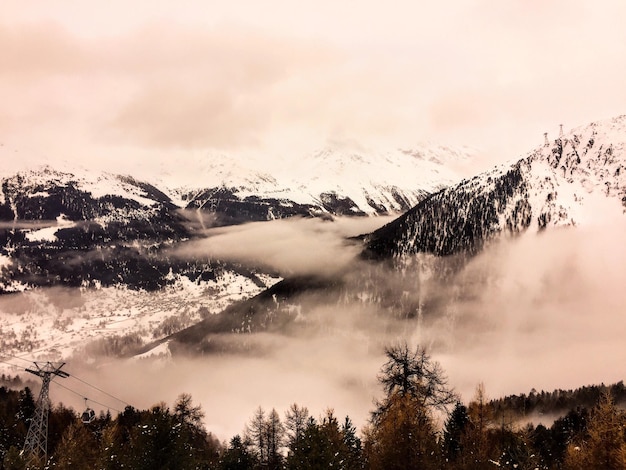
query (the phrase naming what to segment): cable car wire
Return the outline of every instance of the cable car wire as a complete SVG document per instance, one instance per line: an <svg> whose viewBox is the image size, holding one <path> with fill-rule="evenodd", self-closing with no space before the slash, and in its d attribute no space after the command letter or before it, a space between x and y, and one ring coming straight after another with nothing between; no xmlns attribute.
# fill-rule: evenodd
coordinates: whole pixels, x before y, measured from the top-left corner
<svg viewBox="0 0 626 470"><path fill-rule="evenodd" d="M20 360L24 361L30 364L31 364L35 361L33 361L27 359L21 358L21 357L8 354L5 356Z"/></svg>
<svg viewBox="0 0 626 470"><path fill-rule="evenodd" d="M81 382L110 397L118 401L126 406L131 406L131 405L123 400L120 399L101 389L87 382L73 374L70 374L70 377L75 379Z"/></svg>
<svg viewBox="0 0 626 470"><path fill-rule="evenodd" d="M0 363L3 363L11 366L17 368L21 369L26 370L26 368L22 366L16 365L18 364L14 364L1 360L0 359Z"/></svg>
<svg viewBox="0 0 626 470"><path fill-rule="evenodd" d="M121 414L121 411L117 409L106 404L101 403L75 391L75 390L69 388L54 380L51 382L75 394L83 399L87 399L86 400L117 412Z"/></svg>
<svg viewBox="0 0 626 470"><path fill-rule="evenodd" d="M89 383L73 374L69 374L69 378L73 378L115 400L127 406L133 406L125 401L120 399L96 386ZM19 365L10 363L0 359L0 362L11 366L17 368L27 371L27 368ZM17 356L9 355L5 355L8 357L21 360L31 364L35 363L37 361L30 361L26 359L21 358ZM53 382L58 385L84 398L84 395L79 394L73 390L66 387L57 382ZM89 399L89 400L102 406L108 406L98 402L94 400ZM115 411L120 412L120 411L112 407L108 407Z"/></svg>

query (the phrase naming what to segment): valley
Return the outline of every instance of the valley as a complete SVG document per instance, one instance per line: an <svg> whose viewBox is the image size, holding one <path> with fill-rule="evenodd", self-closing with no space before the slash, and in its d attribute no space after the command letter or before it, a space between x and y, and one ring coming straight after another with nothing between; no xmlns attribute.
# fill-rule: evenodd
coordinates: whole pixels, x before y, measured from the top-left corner
<svg viewBox="0 0 626 470"><path fill-rule="evenodd" d="M146 386L171 401L183 388L206 404L226 400L243 415L251 402L286 409L293 399L320 410L331 403L363 423L375 389L376 368L386 345L403 339L427 347L449 373L450 380L463 398L471 397L478 377L497 397L538 387L551 389L622 380L620 343L626 331L621 308L626 303L621 286L626 253L621 242L626 234L624 218L626 117L621 117L575 129L514 161L473 176L415 189L398 199L412 207L386 205L392 200L382 194L366 211L354 193L336 191L332 201L352 201L347 205L317 204L324 199L270 198L263 185L274 180L264 176L244 189L173 191L128 177L58 172L50 169L4 178L0 319L3 358L66 361L91 381L103 380L111 392L141 406L149 406L153 396L142 392ZM236 432L240 418L218 410L206 423L224 434ZM8 359L1 367L13 375L24 366ZM59 390L64 402L77 403L77 398ZM174 379L162 384L159 371ZM139 380L115 381L114 374ZM252 390L242 385L247 379L256 383Z"/></svg>

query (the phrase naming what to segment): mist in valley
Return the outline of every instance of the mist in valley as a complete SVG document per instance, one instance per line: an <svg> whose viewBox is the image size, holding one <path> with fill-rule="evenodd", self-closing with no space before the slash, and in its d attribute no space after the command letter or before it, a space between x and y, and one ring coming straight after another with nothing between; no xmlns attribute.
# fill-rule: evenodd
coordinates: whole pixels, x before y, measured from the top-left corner
<svg viewBox="0 0 626 470"><path fill-rule="evenodd" d="M411 258L374 262L360 257L360 241L346 238L370 231L388 220L366 218L325 221L314 219L296 219L207 230L205 238L183 245L175 255L185 259L199 255L234 261L279 272L282 277L305 276L328 280L324 288L292 293L286 297L270 296L249 328L234 324L228 330L204 333L202 348L176 348L176 339L168 344L170 353L148 359L75 356L68 359L67 371L111 394L114 399L77 381L56 379L64 387L51 387L52 398L81 410L84 396L96 401L95 409L122 410L126 403L142 409L164 400L170 407L180 393L188 393L204 408L206 428L223 440L241 432L258 406L283 413L293 402L306 407L316 416L333 407L337 416L349 415L359 428L366 423L375 398L382 393L376 378L384 359L384 347L399 342L425 346L447 373L450 384L467 403L481 381L490 397L529 392L532 388L548 390L623 380L626 355L623 340L626 333L624 276L626 224L616 223L529 233L491 243L476 257L439 258L421 254ZM55 304L80 306L65 291ZM32 353L33 357L44 358L46 351Z"/></svg>

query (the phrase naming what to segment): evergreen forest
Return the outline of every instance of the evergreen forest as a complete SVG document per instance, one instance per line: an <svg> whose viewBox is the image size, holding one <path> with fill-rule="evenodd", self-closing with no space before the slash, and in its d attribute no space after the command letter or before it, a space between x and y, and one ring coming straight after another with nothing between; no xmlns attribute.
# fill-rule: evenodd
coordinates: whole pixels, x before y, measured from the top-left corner
<svg viewBox="0 0 626 470"><path fill-rule="evenodd" d="M375 402L368 423L359 431L348 416L340 418L331 407L319 416L312 416L306 407L295 403L281 416L276 410L255 409L242 432L221 443L204 425L204 412L188 394L181 394L171 406L161 402L144 411L128 406L116 416L103 412L89 423L83 422L79 413L60 404L52 404L49 411L47 449L37 454L23 451L25 439L37 405L33 392L16 377L2 376L0 390L0 469L162 469L269 470L358 469L384 470L439 469L478 470L500 468L521 469L626 469L626 413L620 405L626 401L626 389L623 384L588 386L575 390L542 391L490 400L482 384L477 385L474 397L464 404L450 387L441 366L422 348L400 344L386 348L386 359L378 376L382 398ZM538 424L537 416L551 417L548 424Z"/></svg>

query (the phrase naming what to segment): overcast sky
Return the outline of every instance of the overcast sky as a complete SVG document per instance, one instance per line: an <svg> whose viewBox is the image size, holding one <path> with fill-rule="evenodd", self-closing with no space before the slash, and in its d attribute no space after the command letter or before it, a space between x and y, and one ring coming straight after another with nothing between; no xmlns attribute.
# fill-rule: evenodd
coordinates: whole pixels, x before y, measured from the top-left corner
<svg viewBox="0 0 626 470"><path fill-rule="evenodd" d="M545 130L555 136L561 123L565 129L626 113L626 3L622 0L451 0L442 2L345 0L158 1L2 0L0 9L0 155L4 161L57 160L125 167L206 158L213 153L297 156L333 141L358 142L364 145L406 147L425 141L474 147L491 160L508 160L542 143Z"/></svg>

